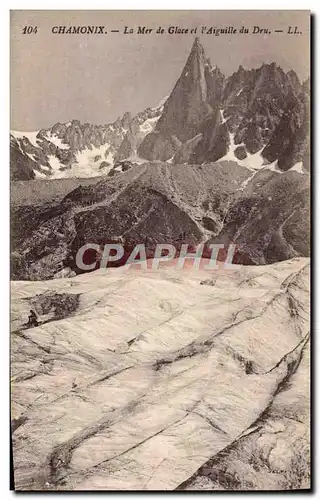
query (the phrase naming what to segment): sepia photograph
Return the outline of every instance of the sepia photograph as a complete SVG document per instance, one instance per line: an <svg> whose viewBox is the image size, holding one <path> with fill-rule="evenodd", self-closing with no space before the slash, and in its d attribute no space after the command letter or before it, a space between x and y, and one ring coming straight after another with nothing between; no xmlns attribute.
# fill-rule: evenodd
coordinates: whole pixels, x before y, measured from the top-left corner
<svg viewBox="0 0 320 500"><path fill-rule="evenodd" d="M311 16L308 10L140 10L10 10L10 419L13 489L17 491L199 491L307 491L311 489L310 414L310 234L311 186L310 128Z"/></svg>

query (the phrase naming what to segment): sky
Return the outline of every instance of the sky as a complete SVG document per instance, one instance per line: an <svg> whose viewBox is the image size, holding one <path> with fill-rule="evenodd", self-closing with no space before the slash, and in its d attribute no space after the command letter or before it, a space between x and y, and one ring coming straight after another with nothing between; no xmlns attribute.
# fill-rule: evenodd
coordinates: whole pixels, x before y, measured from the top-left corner
<svg viewBox="0 0 320 500"><path fill-rule="evenodd" d="M57 10L27 11L11 11L11 66L10 70L11 104L11 130L31 131L47 128L58 122L66 122L73 119L96 124L110 123L127 111L134 114L148 107L153 107L170 93L180 75L193 43L195 35L199 37L207 56L228 77L241 65L247 68L254 68L274 61L286 71L294 69L302 81L309 77L309 11L109 11L61 11ZM53 26L93 26L104 26L105 34L52 34ZM218 36L200 33L203 26L208 30L211 26L217 28L233 27L239 31L243 26L250 30L248 34L230 34ZM168 34L169 26L190 30L188 33ZM151 34L137 34L138 25L153 28ZM254 26L268 30L271 34L252 34ZM24 26L37 27L37 33L23 34ZM289 26L297 30L297 34L288 34ZM135 33L124 34L125 25ZM164 30L164 34L155 34L160 25ZM197 34L189 32L197 27ZM109 32L118 29L119 33ZM283 29L282 33L274 32Z"/></svg>

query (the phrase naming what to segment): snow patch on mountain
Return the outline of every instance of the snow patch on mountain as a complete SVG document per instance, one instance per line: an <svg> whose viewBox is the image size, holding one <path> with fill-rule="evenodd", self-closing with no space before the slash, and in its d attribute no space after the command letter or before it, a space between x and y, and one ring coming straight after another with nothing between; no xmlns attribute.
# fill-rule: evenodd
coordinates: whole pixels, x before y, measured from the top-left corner
<svg viewBox="0 0 320 500"><path fill-rule="evenodd" d="M100 165L104 162L110 163L110 167L113 165L114 155L110 149L110 143L106 143L98 147L86 148L76 153L76 163L72 165L71 170L68 170L68 176L75 175L79 177L93 177L101 175L101 170ZM103 168L103 173L105 173L105 168L101 167Z"/></svg>
<svg viewBox="0 0 320 500"><path fill-rule="evenodd" d="M224 118L224 110L220 110L220 114L222 122L222 124L226 122L229 118L228 116L228 118Z"/></svg>
<svg viewBox="0 0 320 500"><path fill-rule="evenodd" d="M39 132L39 131L30 132L26 132L14 131L12 129L11 134L11 135L17 139L28 139L31 144L35 147L40 147L37 141L38 141L37 136Z"/></svg>
<svg viewBox="0 0 320 500"><path fill-rule="evenodd" d="M264 148L264 145L260 150L253 154L251 154L247 152L248 157L244 160L241 161L244 163L239 163L243 166L245 166L248 168L261 169L264 165L264 159L261 154Z"/></svg>
<svg viewBox="0 0 320 500"><path fill-rule="evenodd" d="M274 162L270 164L265 166L264 169L267 169L280 174L285 173L279 169L277 165L277 160L275 161Z"/></svg>
<svg viewBox="0 0 320 500"><path fill-rule="evenodd" d="M52 178L60 178L65 177L65 175L63 171L61 171L61 169L63 166L57 157L53 155L48 155L48 162L53 172Z"/></svg>
<svg viewBox="0 0 320 500"><path fill-rule="evenodd" d="M112 153L110 147L108 151L108 153L105 159L106 162L112 164L114 163L114 153ZM99 168L101 164L100 162L99 166ZM106 156L106 153L105 154Z"/></svg>
<svg viewBox="0 0 320 500"><path fill-rule="evenodd" d="M45 174L39 171L35 170L35 178L38 179L45 179L48 177Z"/></svg>
<svg viewBox="0 0 320 500"><path fill-rule="evenodd" d="M294 166L289 169L289 171L295 171L301 174L304 174L305 173L303 169L303 162L299 162L294 165Z"/></svg>
<svg viewBox="0 0 320 500"><path fill-rule="evenodd" d="M37 161L34 154L26 152L28 153L26 153L27 155L31 160L36 162ZM21 146L20 149L21 151Z"/></svg>
<svg viewBox="0 0 320 500"><path fill-rule="evenodd" d="M144 134L145 135L149 134L154 128L156 124L160 117L160 115L153 118L150 118L144 121L140 126L140 132Z"/></svg>
<svg viewBox="0 0 320 500"><path fill-rule="evenodd" d="M236 162L240 165L249 169L250 170L258 170L264 167L264 159L261 154L261 153L264 148L263 146L260 150L253 154L247 152L247 156L245 159L241 160L236 157L234 152L237 147L245 145L243 144L235 144L234 139L235 134L229 132L230 145L227 154L222 158L218 161L232 161Z"/></svg>

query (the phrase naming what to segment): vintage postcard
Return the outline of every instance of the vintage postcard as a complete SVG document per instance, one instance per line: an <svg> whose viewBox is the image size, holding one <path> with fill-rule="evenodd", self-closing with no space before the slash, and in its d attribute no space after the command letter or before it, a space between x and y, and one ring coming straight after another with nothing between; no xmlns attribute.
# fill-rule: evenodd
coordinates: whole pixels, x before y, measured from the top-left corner
<svg viewBox="0 0 320 500"><path fill-rule="evenodd" d="M310 440L310 51L310 11L93 11L15 10L11 12L11 115L10 134L11 226L11 419L13 488L18 491L290 491L311 489Z"/></svg>

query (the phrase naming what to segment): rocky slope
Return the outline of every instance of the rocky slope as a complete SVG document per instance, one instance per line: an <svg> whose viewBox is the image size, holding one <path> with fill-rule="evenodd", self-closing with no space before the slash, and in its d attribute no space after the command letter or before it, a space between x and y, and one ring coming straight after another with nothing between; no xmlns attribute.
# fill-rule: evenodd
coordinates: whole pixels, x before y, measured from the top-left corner
<svg viewBox="0 0 320 500"><path fill-rule="evenodd" d="M128 159L135 163L158 160L176 164L185 163L202 164L224 159L241 162L249 169L261 168L264 164L271 164L284 171L297 165L301 168L310 169L310 147L309 126L310 92L308 80L302 84L293 69L286 74L277 64L263 64L260 68L248 70L241 67L227 79L206 57L200 41L196 38L180 77L169 96L154 108L149 108L133 117L128 112L114 123L102 126L81 123L76 120L66 123L58 123L47 130L31 133L11 132L11 179L16 180L26 180L34 178L88 177L110 174L122 170L121 162ZM133 166L129 162L125 168Z"/></svg>
<svg viewBox="0 0 320 500"><path fill-rule="evenodd" d="M157 243L172 243L178 251L182 243L187 243L192 247L200 243L223 243L226 247L233 243L237 245L236 261L243 264L265 264L300 256L309 256L309 175L293 171L283 172L271 170L267 167L254 173L233 162L219 162L202 166L190 165L175 166L157 162L134 167L126 172L88 185L81 185L62 197L42 198L37 204L13 204L11 211L11 270L13 279L48 279L66 273L80 272L75 263L77 251L87 242L102 245L109 242L122 243L129 251L136 244L144 244L151 255ZM99 258L94 252L88 265Z"/></svg>
<svg viewBox="0 0 320 500"><path fill-rule="evenodd" d="M226 489L291 489L310 488L309 450L309 313L309 259L298 258L263 267L241 266L229 271L222 268L212 271L177 271L166 267L154 272L123 268L103 270L73 278L42 282L13 282L11 303L12 327L11 350L12 430L15 490L125 490ZM30 308L34 308L43 324L25 331L23 325Z"/></svg>

